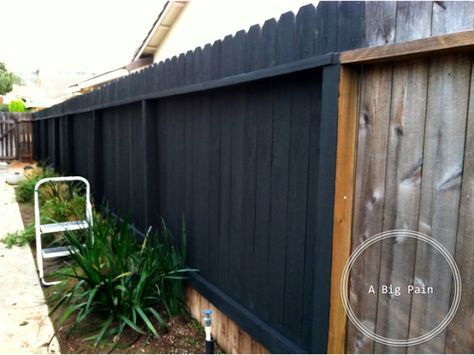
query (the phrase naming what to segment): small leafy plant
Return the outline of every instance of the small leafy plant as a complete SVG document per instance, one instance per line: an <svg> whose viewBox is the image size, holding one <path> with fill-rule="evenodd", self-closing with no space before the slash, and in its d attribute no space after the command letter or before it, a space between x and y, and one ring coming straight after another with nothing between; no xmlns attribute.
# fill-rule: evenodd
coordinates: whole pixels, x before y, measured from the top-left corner
<svg viewBox="0 0 474 355"><path fill-rule="evenodd" d="M33 222L32 224L28 225L25 229L12 233L7 234L6 237L1 241L6 244L7 248L10 248L14 246L22 246L26 245L35 240L35 227Z"/></svg>
<svg viewBox="0 0 474 355"><path fill-rule="evenodd" d="M127 327L139 333L151 333L157 336L156 321L162 329L167 329L166 315L159 310L165 310L168 316L175 316L184 310L183 299L183 281L186 277L186 273L195 270L185 269L185 247L186 231L183 226L181 249L174 246L171 233L163 221L157 233L148 233L141 243L137 242L127 220L121 222L111 217L95 218L93 226L85 235L69 232L66 237L73 251L73 272L61 274L68 283L76 283L64 293L64 295L51 311L53 314L63 303L66 308L59 320L60 325L75 314L73 329L91 316L100 316L99 332L87 339L94 340L96 346L104 337L120 335Z"/></svg>

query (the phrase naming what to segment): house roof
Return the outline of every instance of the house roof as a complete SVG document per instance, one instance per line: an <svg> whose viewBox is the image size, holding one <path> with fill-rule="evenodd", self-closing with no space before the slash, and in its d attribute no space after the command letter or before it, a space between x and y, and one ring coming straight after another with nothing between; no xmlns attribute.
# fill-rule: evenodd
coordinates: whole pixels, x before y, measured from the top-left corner
<svg viewBox="0 0 474 355"><path fill-rule="evenodd" d="M75 84L69 86L69 90L75 94L88 92L104 84L129 74L131 72L153 63L153 56L159 46L174 22L178 16L190 0L171 0L165 2L164 6L147 35L139 47L135 52L131 62L124 66L99 74Z"/></svg>
<svg viewBox="0 0 474 355"><path fill-rule="evenodd" d="M84 93L94 89L104 84L121 77L127 75L135 70L139 69L152 63L152 58L140 58L124 66L99 74L75 84L68 86L74 92L80 92Z"/></svg>
<svg viewBox="0 0 474 355"><path fill-rule="evenodd" d="M141 58L152 57L157 50L176 19L186 6L190 0L170 0L165 3L162 10L145 38L134 54L132 61L135 61Z"/></svg>

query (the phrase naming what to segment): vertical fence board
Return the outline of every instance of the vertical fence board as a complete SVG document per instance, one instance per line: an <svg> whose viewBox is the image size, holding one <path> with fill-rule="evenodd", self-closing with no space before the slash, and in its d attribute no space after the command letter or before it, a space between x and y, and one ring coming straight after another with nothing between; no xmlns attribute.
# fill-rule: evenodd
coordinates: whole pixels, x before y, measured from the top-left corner
<svg viewBox="0 0 474 355"><path fill-rule="evenodd" d="M256 159L256 166L255 229L255 250L259 251L256 257L256 262L254 270L256 284L250 286L253 290L256 299L255 308L258 315L265 319L269 317L269 272L271 272L268 267L269 253L269 245L271 238L270 231L271 185L272 147L273 127L274 85L271 80L268 85L263 86L258 92L258 118L256 132L257 136ZM262 60L265 65L270 65L274 57L275 49L276 22L274 21L267 21L262 28L261 36L262 42L261 46L262 54Z"/></svg>
<svg viewBox="0 0 474 355"><path fill-rule="evenodd" d="M429 1L425 2L419 1L408 1L406 2L398 2L397 6L396 27L395 42L398 43L429 37L431 34L431 24L433 3Z"/></svg>
<svg viewBox="0 0 474 355"><path fill-rule="evenodd" d="M316 280L314 276L314 271L317 261L315 257L316 244L319 238L319 234L317 231L317 218L316 218L318 206L318 189L320 149L321 136L320 135L321 120L322 80L322 73L318 76L314 76L309 88L311 95L311 117L309 129L310 130L308 178L306 221L306 227L304 261L304 282L303 289L304 294L301 309L312 309L315 301L314 287ZM306 341L311 341L313 334L313 329L314 314L311 312L303 312L302 323L304 336ZM307 346L311 349L311 344Z"/></svg>
<svg viewBox="0 0 474 355"><path fill-rule="evenodd" d="M257 282L255 291L256 303L256 311L264 318L268 318L270 311L270 281L273 270L269 269L270 250L269 246L272 240L271 227L271 206L272 190L271 175L273 142L272 141L273 132L272 111L273 100L274 91L270 89L272 91L267 91L262 99L259 111L257 135L258 135L257 157L256 186L255 248L259 253L255 270Z"/></svg>
<svg viewBox="0 0 474 355"><path fill-rule="evenodd" d="M288 195L288 180L290 143L289 138L291 110L291 93L287 85L281 82L275 83L274 96L273 139L272 151L271 194L270 235L272 241L268 247L269 253L269 257L267 265L268 271L267 275L285 275L286 231L287 233L287 207L286 202ZM270 319L277 324L281 324L283 316L284 294L278 291L284 288L284 277L270 277L268 287L268 291L271 296L268 301L270 315Z"/></svg>
<svg viewBox="0 0 474 355"><path fill-rule="evenodd" d="M293 93L292 99L290 141L288 195L288 223L287 230L288 236L293 236L288 241L286 247L285 292L285 298L283 322L286 328L291 329L291 337L296 339L299 343L303 342L302 316L301 307L303 299L304 263L307 197L309 148L311 113L311 97L313 93L308 86L300 84L301 76L296 76L288 86ZM306 76L318 74L312 73L300 74Z"/></svg>
<svg viewBox="0 0 474 355"><path fill-rule="evenodd" d="M247 89L243 88L237 91L232 91L232 109L230 113L232 139L230 148L231 152L230 203L230 248L229 259L232 271L230 279L230 286L236 299L242 302L243 289L247 286L243 267L248 257L243 255L248 247L245 242L245 239L241 240L242 228L243 181L244 177L243 155L244 137L244 119L246 111L247 99ZM235 36L232 45L232 68L243 71L245 67L245 31L239 31Z"/></svg>
<svg viewBox="0 0 474 355"><path fill-rule="evenodd" d="M221 123L220 129L221 135L220 139L221 143L220 158L220 193L220 233L219 266L221 270L220 284L224 291L230 290L229 270L230 266L229 260L230 252L230 207L231 161L231 145L232 141L231 130L231 122L230 118L231 112L229 105L231 101L230 91L223 91L215 98L220 102L216 107ZM229 71L228 66L231 61L232 54L230 44L232 37L228 36L222 41L222 52L221 71L222 75L228 75Z"/></svg>
<svg viewBox="0 0 474 355"><path fill-rule="evenodd" d="M194 213L194 198L193 185L195 177L194 174L196 162L194 160L194 154L193 150L194 146L194 134L196 127L197 121L194 120L194 115L199 115L198 110L198 103L195 97L188 97L190 96L184 98L185 105L183 108L184 115L182 120L183 124L184 141L184 159L185 165L184 170L183 181L185 189L184 202L184 214L186 217L187 224L189 227L190 238L189 243L190 250L195 250L190 256L190 261L196 265L200 258L202 249L202 245L196 236L195 229L195 223L196 217ZM174 186L172 187L176 189L178 187ZM169 178L173 178L171 174Z"/></svg>
<svg viewBox="0 0 474 355"><path fill-rule="evenodd" d="M155 102L155 109L156 111L153 117L156 121L156 129L153 134L156 135L157 153L156 158L151 155L153 164L158 164L157 178L158 186L156 193L150 197L156 200L156 212L160 211L156 216L157 218L161 217L166 219L167 198L169 191L166 187L168 183L167 172L168 166L166 157L167 157L167 142L168 138L166 132L167 132L166 119L166 101ZM154 220L155 223L160 221ZM151 215L155 216L155 214Z"/></svg>
<svg viewBox="0 0 474 355"><path fill-rule="evenodd" d="M361 47L364 42L364 18L365 14L363 2L351 1L344 1L338 3L339 8L337 20L337 49L340 51Z"/></svg>
<svg viewBox="0 0 474 355"><path fill-rule="evenodd" d="M315 44L316 28L316 19L317 21L316 11L315 7L311 4L309 4L299 9L299 10L296 16L296 41L295 45L298 51L298 58L306 58L314 55L315 51L314 44Z"/></svg>
<svg viewBox="0 0 474 355"><path fill-rule="evenodd" d="M338 8L336 3L328 2L323 1L319 3L316 10L317 14L316 23L316 30L314 46L314 55L335 51L337 47L337 35L338 31L337 26L338 22L336 20L338 16Z"/></svg>
<svg viewBox="0 0 474 355"><path fill-rule="evenodd" d="M218 101L214 95L210 95L209 140L209 184L208 188L209 194L209 257L217 261L212 264L221 266L219 262L222 253L220 248L222 236L220 233L220 182L221 177L219 173L220 169L221 139L221 134L220 130L221 124L218 107ZM220 272L214 267L210 268L209 278L211 282L217 283L220 277Z"/></svg>
<svg viewBox="0 0 474 355"><path fill-rule="evenodd" d="M448 1L443 2L433 2L432 25L432 36L454 32L459 32L471 29L474 27L474 3L467 1Z"/></svg>
<svg viewBox="0 0 474 355"><path fill-rule="evenodd" d="M255 250L256 239L255 230L256 222L255 218L256 212L256 201L257 139L258 130L257 127L259 101L261 98L260 91L265 88L259 85L255 87L249 87L247 91L247 98L245 110L243 114L242 157L243 161L242 192L242 223L241 236L244 246L240 248L239 257L243 263L242 268L243 278L247 281L242 293L244 301L253 309L257 301L255 290L258 286L257 274L253 271L256 270L256 255L258 255ZM245 66L247 71L257 70L263 66L262 50L261 43L261 27L257 25L250 28L247 36L245 52Z"/></svg>
<svg viewBox="0 0 474 355"><path fill-rule="evenodd" d="M395 37L396 15L397 5L397 1L371 1L366 2L365 17L370 20L365 22L365 42L368 47L394 43Z"/></svg>
<svg viewBox="0 0 474 355"><path fill-rule="evenodd" d="M193 159L193 183L192 187L193 195L193 214L196 218L193 220L194 228L194 234L199 245L199 267L205 275L210 273L210 259L215 255L209 255L209 250L210 246L209 239L209 196L207 189L209 178L209 146L208 144L210 136L210 101L207 95L203 98L195 97L194 102L195 111L192 118L199 117L193 124L194 135L192 143ZM198 236L202 236L198 240Z"/></svg>

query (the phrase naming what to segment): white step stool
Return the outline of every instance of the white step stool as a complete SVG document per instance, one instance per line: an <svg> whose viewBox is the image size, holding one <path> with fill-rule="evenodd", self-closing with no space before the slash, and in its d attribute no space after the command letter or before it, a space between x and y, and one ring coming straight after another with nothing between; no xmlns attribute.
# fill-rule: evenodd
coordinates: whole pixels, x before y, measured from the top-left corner
<svg viewBox="0 0 474 355"><path fill-rule="evenodd" d="M92 207L90 201L90 187L89 183L85 178L78 176L71 177L56 177L41 179L35 186L34 190L36 243L37 259L37 264L39 275L42 286L56 285L59 281L46 282L44 278L44 272L43 259L48 259L64 257L71 254L70 250L72 250L70 247L64 246L52 248L42 248L42 235L60 232L64 232L78 230L87 229L92 226ZM41 185L51 182L70 182L72 181L81 181L86 187L86 204L85 208L86 216L86 220L80 221L73 221L45 224L41 225L39 198L39 189Z"/></svg>

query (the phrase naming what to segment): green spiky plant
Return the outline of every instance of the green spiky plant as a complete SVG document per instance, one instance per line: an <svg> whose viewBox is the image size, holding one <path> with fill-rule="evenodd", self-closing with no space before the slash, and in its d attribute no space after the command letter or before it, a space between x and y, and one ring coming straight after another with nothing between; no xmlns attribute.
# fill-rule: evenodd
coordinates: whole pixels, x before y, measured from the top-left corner
<svg viewBox="0 0 474 355"><path fill-rule="evenodd" d="M149 232L141 243L137 242L126 219L122 223L113 217L95 218L93 226L84 237L76 233L68 233L67 238L73 252L72 256L75 266L72 273L62 273L68 282L74 279L75 285L69 289L50 312L54 313L62 303L66 307L59 321L60 325L75 314L73 328L78 327L84 320L93 315L101 318L99 332L87 339L94 340L96 347L104 337L119 335L128 327L139 333L151 333L158 336L155 319L163 330L168 328L165 317L160 309L166 310L168 316L175 316L184 310L183 295L183 281L187 273L195 270L185 268L185 259L186 231L183 224L181 249L174 246L171 233L163 221L158 231L153 234Z"/></svg>

